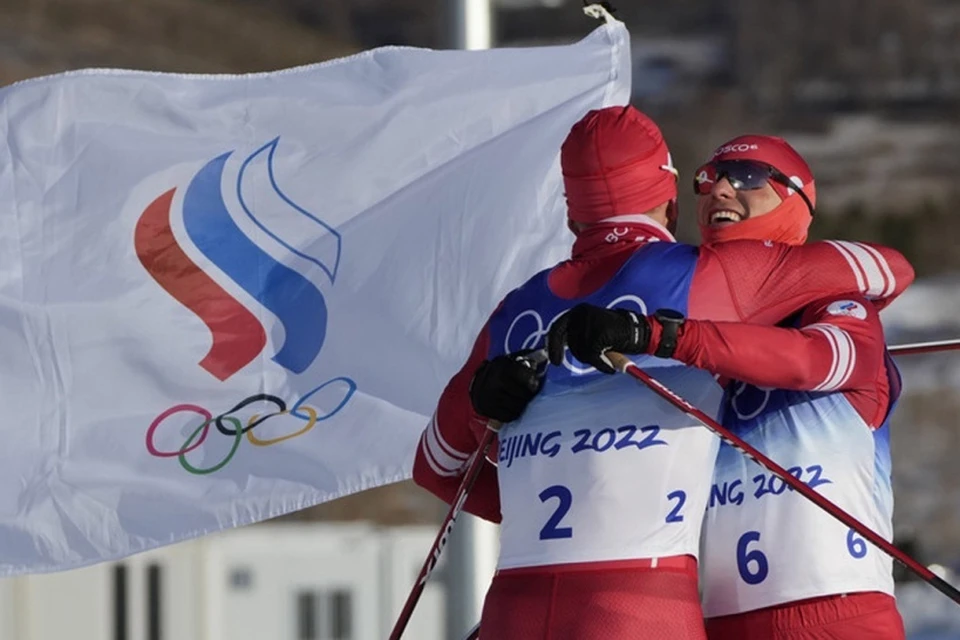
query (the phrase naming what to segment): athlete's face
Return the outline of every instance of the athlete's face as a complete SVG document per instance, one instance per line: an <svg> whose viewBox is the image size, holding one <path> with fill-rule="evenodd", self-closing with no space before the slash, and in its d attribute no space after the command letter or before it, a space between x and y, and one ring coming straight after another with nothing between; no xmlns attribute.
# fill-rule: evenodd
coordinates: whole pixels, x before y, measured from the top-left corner
<svg viewBox="0 0 960 640"><path fill-rule="evenodd" d="M779 206L782 200L772 186L767 181L760 188L736 190L727 178L723 177L718 181L714 182L712 188L708 193L698 196L697 210L699 224L719 228L735 224L744 220L765 215Z"/></svg>

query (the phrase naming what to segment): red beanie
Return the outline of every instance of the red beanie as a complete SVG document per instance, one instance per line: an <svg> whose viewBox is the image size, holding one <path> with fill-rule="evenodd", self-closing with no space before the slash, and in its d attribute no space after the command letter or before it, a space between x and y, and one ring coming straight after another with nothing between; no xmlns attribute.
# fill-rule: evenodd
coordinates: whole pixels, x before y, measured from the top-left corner
<svg viewBox="0 0 960 640"><path fill-rule="evenodd" d="M677 179L668 148L660 130L652 120L631 106L617 106L591 111L572 128L561 148L561 166L564 180L569 219L576 222L595 223L614 216L645 213L677 197Z"/></svg>
<svg viewBox="0 0 960 640"><path fill-rule="evenodd" d="M814 206L816 206L816 197L813 174L808 164L794 148L782 138L762 135L743 135L723 144L713 154L710 162L728 160L751 160L764 163L777 169L803 190ZM784 201L790 194L786 186L774 181L770 181L771 185Z"/></svg>

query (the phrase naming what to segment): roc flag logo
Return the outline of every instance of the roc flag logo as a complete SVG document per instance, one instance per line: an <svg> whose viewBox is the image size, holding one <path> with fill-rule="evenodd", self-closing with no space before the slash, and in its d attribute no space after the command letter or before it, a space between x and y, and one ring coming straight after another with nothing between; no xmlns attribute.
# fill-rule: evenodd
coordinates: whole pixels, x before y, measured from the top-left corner
<svg viewBox="0 0 960 640"><path fill-rule="evenodd" d="M267 344L267 328L261 318L273 316L283 327L283 344L270 358L292 374L303 374L318 357L326 336L328 309L316 281L335 283L340 262L341 236L336 230L289 198L279 186L273 165L279 138L262 146L243 160L232 160L233 150L210 159L187 183L178 207L174 205L177 185L163 192L144 209L133 233L136 253L147 273L172 297L196 315L208 328L212 337L208 351L199 358L199 366L223 382L260 356ZM323 382L292 402L258 389L229 408L212 411L192 403L175 404L157 415L145 431L147 453L156 458L177 458L185 471L195 475L211 474L225 467L237 454L243 438L254 447L269 447L306 434L317 424L341 412L356 390L356 383L348 377L337 377ZM236 222L244 217L274 242L273 251L285 250L303 259L291 261L303 266L303 273L277 260ZM201 255L230 281L223 287L190 256L174 232L174 220L190 242L193 255ZM256 304L250 309L226 288L245 292ZM225 179L225 169L230 161L240 162L235 179ZM167 444L177 431L182 445L172 448ZM218 445L209 435L218 433L227 439ZM229 205L223 193L232 191Z"/></svg>
<svg viewBox="0 0 960 640"><path fill-rule="evenodd" d="M266 330L259 316L266 310L281 322L284 330L284 343L271 359L292 373L303 373L317 357L325 340L328 312L322 293L308 278L273 258L242 231L224 200L223 189L234 189L240 209L235 215L243 215L289 251L315 264L332 285L336 279L342 241L337 231L287 197L279 187L274 172L274 159L279 139L275 139L249 155L241 165L234 184L223 185L224 168L234 152L223 153L206 163L187 184L179 211L172 210L176 186L164 192L145 208L136 226L134 242L137 256L148 273L165 291L204 322L213 337L210 349L199 361L201 367L223 382L259 356L266 344ZM173 215L182 215L182 226L194 248L258 303L263 309L249 310L190 258L175 236L170 222ZM310 254L297 248L291 235L301 230L322 240ZM274 223L283 216L283 227Z"/></svg>

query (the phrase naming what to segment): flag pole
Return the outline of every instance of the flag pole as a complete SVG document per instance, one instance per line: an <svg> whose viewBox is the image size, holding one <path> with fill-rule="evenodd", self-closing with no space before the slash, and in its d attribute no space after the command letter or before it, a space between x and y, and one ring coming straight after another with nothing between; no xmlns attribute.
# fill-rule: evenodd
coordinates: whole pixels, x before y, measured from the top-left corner
<svg viewBox="0 0 960 640"><path fill-rule="evenodd" d="M493 12L490 0L449 0L452 12L452 40L453 48L471 50L481 50L493 47Z"/></svg>
<svg viewBox="0 0 960 640"><path fill-rule="evenodd" d="M495 571L498 549L498 533L496 525L485 521L470 514L464 513L449 537L446 565L441 575L446 589L446 631L444 638L460 638L480 617L484 596ZM493 10L490 0L449 0L452 20L452 44L454 49L473 50L483 50L493 47Z"/></svg>
<svg viewBox="0 0 960 640"><path fill-rule="evenodd" d="M445 546L449 543L452 551L456 545L456 541L463 537L463 523L457 538L452 536L457 519L463 512L464 504L486 461L487 452L496 438L496 432L500 427L499 423L492 423L480 445L468 464L460 486L412 588L389 636L389 640L400 640L408 625L429 578L436 567ZM465 595L472 595L471 585L465 582L462 567L458 567L456 559L447 558L448 567L453 567L456 574L450 579L450 568L446 569L448 592L448 609L455 613L447 615L447 628L451 627L451 617L458 618L462 610L470 608L470 602L460 603ZM470 548L465 547L460 554L469 556ZM480 615L478 611L466 624L468 625ZM462 634L462 628L455 633ZM470 615L466 611L461 615Z"/></svg>

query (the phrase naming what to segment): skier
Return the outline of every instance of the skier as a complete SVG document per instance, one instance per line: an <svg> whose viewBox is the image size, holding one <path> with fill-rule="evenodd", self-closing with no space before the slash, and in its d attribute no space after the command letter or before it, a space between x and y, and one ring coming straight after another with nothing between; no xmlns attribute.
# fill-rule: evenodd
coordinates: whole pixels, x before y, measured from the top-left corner
<svg viewBox="0 0 960 640"><path fill-rule="evenodd" d="M587 362L561 355L561 366L547 369L544 381L517 356L543 345L552 322L579 302L643 314L656 309L675 309L686 316L774 325L825 295L856 291L869 294L862 277L835 244L821 243L799 246L749 241L724 243L702 249L676 243L671 231L676 221L676 172L660 131L650 119L629 106L591 111L572 129L560 152L571 229L576 236L571 259L545 270L506 296L481 332L463 369L450 380L422 437L414 468L414 480L448 502L453 500L466 464L491 419L511 424L501 432L494 464L486 465L464 508L501 525L499 568L486 598L481 624L482 638L705 638L695 561L702 517L706 509L719 442L716 437L623 376L605 377ZM640 355L637 361L655 368L658 377L690 400L714 412L720 408L721 389L710 374L666 360ZM893 299L913 278L912 268L899 253L882 247L872 247L896 280L884 298ZM664 356L673 348L675 318L660 316L663 330L655 350Z"/></svg>
<svg viewBox="0 0 960 640"><path fill-rule="evenodd" d="M725 426L888 540L892 539L892 502L889 420L900 391L900 376L887 351L876 305L864 295L824 295L778 328L690 319L678 329L674 359L719 375L729 381L722 413ZM892 559L788 487L784 482L728 445L721 445L704 527L701 558L707 631L710 640L904 639L904 625L895 604ZM739 240L776 240L798 246L805 241L815 201L812 172L799 154L782 139L766 136L742 136L722 145L696 175L694 185L698 198L698 220L705 243ZM630 353L652 353L659 327L656 319L629 316L597 307L582 310L567 329L574 354L590 360L599 354L580 351L581 333L603 333L608 347ZM858 243L835 243L862 278L870 295L881 295L895 288L894 278L872 247ZM783 201L767 213L758 202Z"/></svg>

